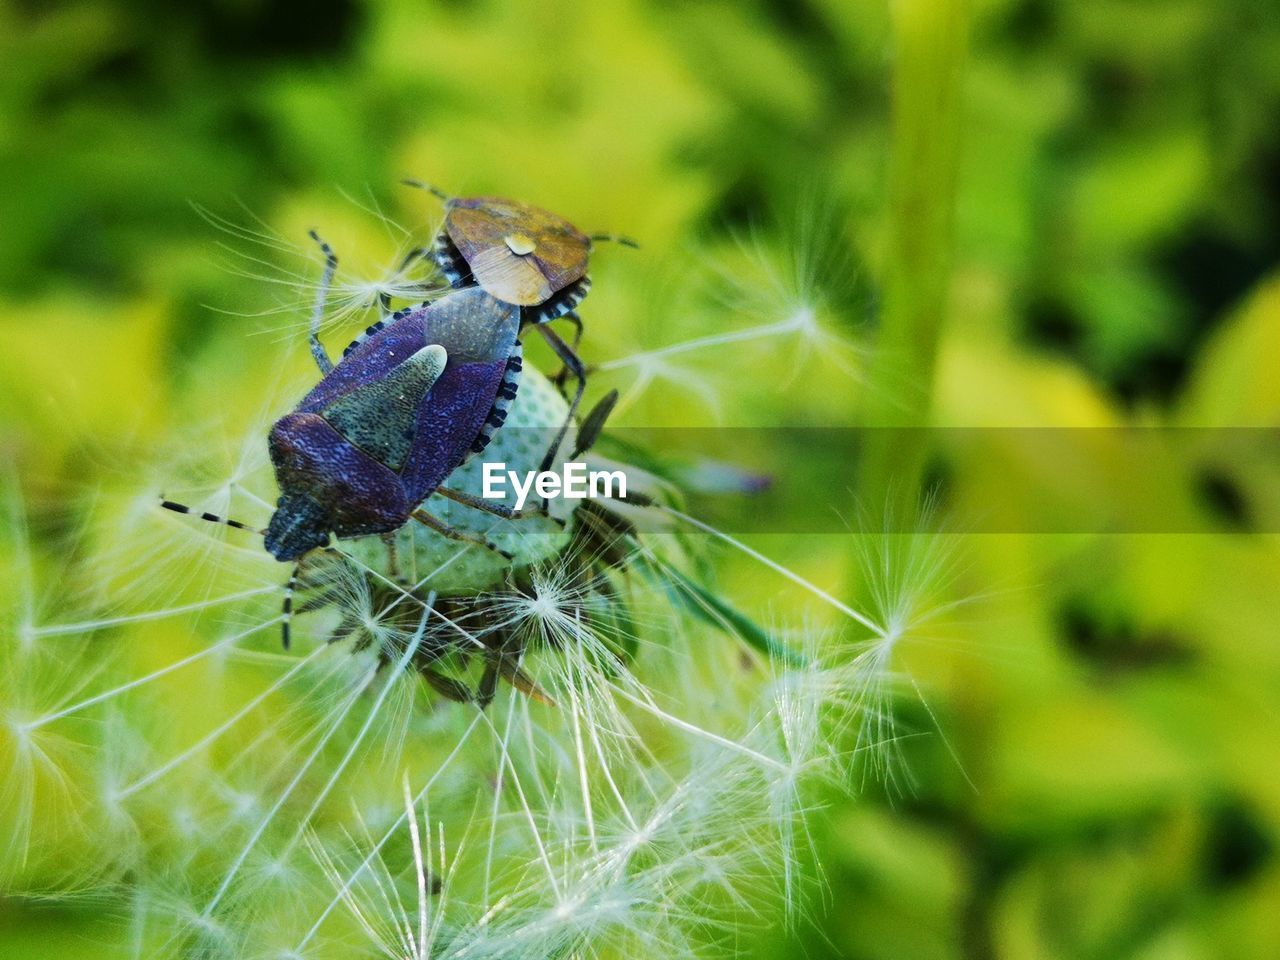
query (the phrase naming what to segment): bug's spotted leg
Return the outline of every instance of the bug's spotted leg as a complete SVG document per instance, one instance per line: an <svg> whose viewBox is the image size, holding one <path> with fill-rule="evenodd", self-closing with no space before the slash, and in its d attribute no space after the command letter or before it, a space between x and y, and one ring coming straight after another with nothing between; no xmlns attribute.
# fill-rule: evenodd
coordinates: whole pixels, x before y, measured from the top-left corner
<svg viewBox="0 0 1280 960"><path fill-rule="evenodd" d="M516 510L507 506L503 503L490 500L447 487L442 486L437 488L436 492L449 499L475 509L506 519L520 519L532 515L542 515L550 517L542 506L531 509ZM553 518L563 526L564 521Z"/></svg>
<svg viewBox="0 0 1280 960"><path fill-rule="evenodd" d="M576 311L571 310L557 318L570 322L575 328L574 336L569 348L575 355L583 335L583 323ZM571 373L569 366L563 363L560 369L551 379L552 383L564 394L564 385Z"/></svg>
<svg viewBox="0 0 1280 960"><path fill-rule="evenodd" d="M289 650L291 643L291 628L293 612L293 598L299 579L302 563L298 562L294 567L290 577L285 587L282 603L281 635L283 650Z"/></svg>
<svg viewBox="0 0 1280 960"><path fill-rule="evenodd" d="M319 332L324 313L328 292L337 269L337 257L333 250L318 234L315 230L310 230L309 235L320 247L326 262L317 293L317 298L314 305L310 324L309 339L312 354L322 374L328 374L334 367L319 338Z"/></svg>
<svg viewBox="0 0 1280 960"><path fill-rule="evenodd" d="M576 311L570 310L557 319L562 319L572 324L576 330L570 347L572 351L576 352L581 342L583 334L583 323Z"/></svg>
<svg viewBox="0 0 1280 960"><path fill-rule="evenodd" d="M565 418L545 455L540 468L544 472L550 469L570 425L573 421L585 390L586 380L586 372L581 360L577 355L554 330L543 324L536 328L556 353L559 359L577 380L577 386Z"/></svg>
<svg viewBox="0 0 1280 960"><path fill-rule="evenodd" d="M412 512L412 518L427 527L454 541L470 543L481 546L499 555L508 560L514 559L514 554L501 549L495 544L477 535L451 527L424 510L419 509Z"/></svg>

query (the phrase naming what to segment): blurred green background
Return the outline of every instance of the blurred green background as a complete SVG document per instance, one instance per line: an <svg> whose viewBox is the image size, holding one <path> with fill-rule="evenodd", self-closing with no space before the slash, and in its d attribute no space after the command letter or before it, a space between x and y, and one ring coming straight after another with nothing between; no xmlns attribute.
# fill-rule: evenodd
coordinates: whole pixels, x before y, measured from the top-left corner
<svg viewBox="0 0 1280 960"><path fill-rule="evenodd" d="M294 339L310 293L268 281L316 275L305 229L319 226L355 275L376 275L401 242L379 213L418 229L439 215L434 199L396 186L402 176L420 176L459 194L502 193L558 210L588 230L616 230L641 239L642 251L600 251L583 352L593 361L769 320L775 300L816 299L830 328L874 344L894 255L893 162L893 89L905 68L889 5L847 0L724 2L485 0L282 3L101 1L0 5L0 340L4 345L0 454L21 488L34 551L57 556L97 490L137 486L135 464L156 462L212 415L242 425L276 402L253 385L278 376L282 339ZM1280 643L1280 543L1273 534L1280 458L1261 463L1203 460L1131 494L1134 510L1165 511L1198 534L963 535L953 592L978 600L925 631L905 656L930 705L904 704L910 784L832 806L816 824L829 891L809 925L759 938L753 956L868 957L1280 957ZM1237 0L976 0L968 9L957 175L918 184L935 209L954 208L954 242L936 276L946 305L929 422L948 426L1280 426L1280 5ZM729 424L855 424L867 416L866 378L790 374L791 352L704 357L700 371ZM105 937L94 908L46 906L0 898L0 958L83 956ZM928 470L958 528L1000 500L1001 471L960 451L935 452ZM859 595L849 536L761 537L758 544L834 592ZM627 409L624 424L711 422L697 394L656 385ZM744 561L726 558L721 583L728 597L768 597L778 586ZM1115 497L1107 474L1043 476L1044 497ZM297 250L268 249L214 227L211 218L274 232ZM753 281L742 238L794 288L775 298L769 276ZM741 278L745 297L718 297L707 279L719 269Z"/></svg>

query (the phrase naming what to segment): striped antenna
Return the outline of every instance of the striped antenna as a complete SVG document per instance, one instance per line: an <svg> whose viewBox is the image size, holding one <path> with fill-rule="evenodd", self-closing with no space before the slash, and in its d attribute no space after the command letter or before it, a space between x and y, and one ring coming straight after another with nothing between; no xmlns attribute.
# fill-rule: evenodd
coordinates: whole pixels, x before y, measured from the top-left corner
<svg viewBox="0 0 1280 960"><path fill-rule="evenodd" d="M197 517L202 520L243 530L265 536L266 531L237 520L231 519L207 512L198 511L187 505L166 499L162 496L161 507L178 513Z"/></svg>
<svg viewBox="0 0 1280 960"><path fill-rule="evenodd" d="M588 237L593 243L598 242L612 242L617 244L635 249L639 249L640 245L637 241L627 236L607 233L593 234Z"/></svg>
<svg viewBox="0 0 1280 960"><path fill-rule="evenodd" d="M451 197L435 186L413 178L406 178L401 180L402 184L408 186L428 191L445 203L449 203L452 199Z"/></svg>
<svg viewBox="0 0 1280 960"><path fill-rule="evenodd" d="M161 507L182 514L197 517L202 520L265 536L266 531L236 520L220 516L212 513L197 511L188 505L162 498ZM284 589L281 624L282 643L285 650L290 649L291 637L291 625L293 609L293 600L300 574L301 563L297 563Z"/></svg>

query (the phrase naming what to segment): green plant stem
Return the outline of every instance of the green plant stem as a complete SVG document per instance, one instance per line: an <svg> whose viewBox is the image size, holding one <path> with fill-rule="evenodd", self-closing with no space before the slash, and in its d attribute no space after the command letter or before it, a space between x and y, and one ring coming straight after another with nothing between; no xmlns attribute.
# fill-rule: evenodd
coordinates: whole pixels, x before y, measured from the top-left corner
<svg viewBox="0 0 1280 960"><path fill-rule="evenodd" d="M862 509L877 513L883 508L900 521L908 520L917 505L928 443L925 431L901 429L928 425L937 353L948 296L952 249L953 218L962 125L962 75L967 46L969 0L891 0L894 54L887 238L882 275L883 308L870 381L865 455L859 468L858 491Z"/></svg>

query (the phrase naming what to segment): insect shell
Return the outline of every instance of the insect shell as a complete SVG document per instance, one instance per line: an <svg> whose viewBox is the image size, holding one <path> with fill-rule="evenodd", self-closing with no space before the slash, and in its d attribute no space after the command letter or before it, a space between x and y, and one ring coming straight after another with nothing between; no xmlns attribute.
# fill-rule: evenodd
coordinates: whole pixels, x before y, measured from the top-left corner
<svg viewBox="0 0 1280 960"><path fill-rule="evenodd" d="M269 435L269 449L281 495L264 537L267 550L279 560L294 560L328 542L330 533L340 539L392 532L407 523L416 509L469 455L482 449L506 415L506 409L517 390L522 366L518 308L499 302L479 288L469 288L410 311L360 343L321 379L294 411L277 421Z"/></svg>
<svg viewBox="0 0 1280 960"><path fill-rule="evenodd" d="M432 256L453 287L475 284L498 300L524 308L524 321L541 324L569 313L586 295L591 285L586 272L593 239L561 217L534 205L497 197L450 198L445 201L445 221L432 249Z"/></svg>
<svg viewBox="0 0 1280 960"><path fill-rule="evenodd" d="M518 310L522 321L535 327L564 366L557 383L572 375L576 385L566 416L550 449L555 449L575 416L585 392L587 368L576 352L583 325L573 310L591 288L587 270L593 239L560 216L530 204L497 197L450 198L434 188L428 188L445 202L445 220L431 251L432 257L453 288L479 287L493 298ZM578 330L572 344L565 342L548 324L561 316L572 322ZM632 241L612 237L633 247ZM549 467L549 456L542 464Z"/></svg>
<svg viewBox="0 0 1280 960"><path fill-rule="evenodd" d="M537 512L502 519L436 493L423 506L458 531L485 537L504 552L462 546L437 531L413 522L386 536L357 538L342 544L342 559L322 553L297 583L304 596L299 612L315 612L329 618L328 643L349 642L355 651L373 648L387 661L399 651L387 646L386 629L411 635L419 625L421 603L429 603L440 616L431 620L413 665L431 687L446 698L485 706L494 698L499 678L536 700L554 704L555 698L522 665L527 651L547 644L530 619L513 612L540 593L539 580L553 583L556 609L577 608L575 620L620 658L635 655L635 646L618 588L637 547L635 526L628 520L629 502L558 499L551 501L551 516ZM484 458L521 473L541 468L547 437L566 417L568 403L549 380L532 367L527 368L503 429L495 434ZM567 438L558 461L583 458L591 465L626 470L629 494L634 479L640 489L658 492L652 477L632 467L599 460L578 449L590 445L612 402L607 398ZM483 464L478 457L458 468L448 479L451 489L479 496L483 489ZM485 666L478 680L472 667L478 658ZM407 596L417 597L418 604L403 602Z"/></svg>
<svg viewBox="0 0 1280 960"><path fill-rule="evenodd" d="M436 493L422 507L458 531L489 540L499 551L464 545L418 523L404 525L391 537L367 537L350 541L343 549L361 565L397 580L422 586L443 596L470 595L499 586L513 570L555 559L568 545L572 535L571 522L581 501L560 498L550 501L550 515L537 512L504 519L451 500ZM477 497L482 494L484 461L503 462L508 469L522 473L540 469L549 435L566 418L567 402L547 378L533 367L524 368L518 394L510 404L504 426L494 434L482 457L473 457L449 476L449 486ZM577 441L576 432L572 427L560 449L559 462L567 460ZM508 492L507 505L514 507L514 493Z"/></svg>

